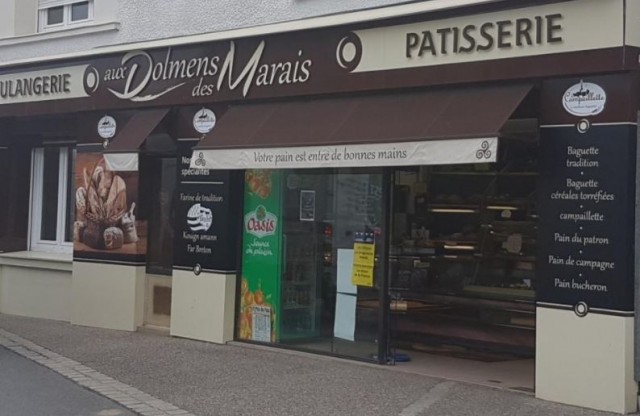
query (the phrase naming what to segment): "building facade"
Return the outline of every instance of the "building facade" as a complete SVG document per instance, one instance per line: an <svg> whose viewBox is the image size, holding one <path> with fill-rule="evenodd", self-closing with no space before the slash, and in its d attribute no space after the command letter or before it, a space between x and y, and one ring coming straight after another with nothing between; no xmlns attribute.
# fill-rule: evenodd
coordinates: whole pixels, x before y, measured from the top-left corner
<svg viewBox="0 0 640 416"><path fill-rule="evenodd" d="M223 1L213 5L208 0L183 0L172 2L170 8L161 0L147 1L93 0L83 1L47 0L1 0L0 7L6 11L0 19L0 45L2 52L0 62L11 62L25 59L56 55L108 46L216 32L306 18L406 3L406 1L390 0L364 1L360 0L312 2L291 2L278 0L267 3L254 0L244 0L240 2ZM77 10L75 18L71 17L72 7ZM48 13L53 20L48 25Z"/></svg>
<svg viewBox="0 0 640 416"><path fill-rule="evenodd" d="M535 395L544 399L623 413L637 410L635 362L635 274L638 76L640 2L619 0L419 2L355 11L361 3L283 6L269 14L243 12L258 6L200 12L192 1L179 8L183 21L161 11L151 22L136 2L110 6L108 14L91 2L57 2L40 1L38 19L27 24L17 8L0 75L0 236L0 312L64 320L76 324L135 331L141 324L168 328L171 335L221 343L234 340L285 347L386 364L404 358L397 350L462 356L469 359L535 362ZM28 37L37 38L32 48L18 46ZM24 34L26 26L41 29L39 34ZM208 27L214 16L230 16Z"/></svg>

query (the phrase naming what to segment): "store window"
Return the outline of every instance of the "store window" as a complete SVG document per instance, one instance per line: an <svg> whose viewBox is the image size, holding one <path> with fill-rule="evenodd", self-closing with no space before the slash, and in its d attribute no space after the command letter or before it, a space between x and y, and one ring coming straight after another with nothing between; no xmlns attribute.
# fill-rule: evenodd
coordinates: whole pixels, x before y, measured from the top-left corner
<svg viewBox="0 0 640 416"><path fill-rule="evenodd" d="M82 1L62 0L40 0L39 5L39 13L38 17L39 27L39 31L44 31L61 29L88 22L93 21L93 0Z"/></svg>
<svg viewBox="0 0 640 416"><path fill-rule="evenodd" d="M501 138L497 163L427 166L396 169L394 177L389 281L391 298L390 325L392 345L397 348L488 361L497 361L517 357L532 357L535 346L535 260L538 217L536 205L536 194L538 179L538 135L534 133Z"/></svg>
<svg viewBox="0 0 640 416"><path fill-rule="evenodd" d="M34 251L65 253L73 253L73 228L74 192L73 182L75 169L74 165L75 157L75 149L68 147L45 147L33 149L32 194L30 249Z"/></svg>
<svg viewBox="0 0 640 416"><path fill-rule="evenodd" d="M383 170L347 169L332 170L306 169L281 171L250 170L246 171L242 273L238 327L238 338L246 340L273 343L301 349L376 361L381 351L380 305L384 284L384 223Z"/></svg>

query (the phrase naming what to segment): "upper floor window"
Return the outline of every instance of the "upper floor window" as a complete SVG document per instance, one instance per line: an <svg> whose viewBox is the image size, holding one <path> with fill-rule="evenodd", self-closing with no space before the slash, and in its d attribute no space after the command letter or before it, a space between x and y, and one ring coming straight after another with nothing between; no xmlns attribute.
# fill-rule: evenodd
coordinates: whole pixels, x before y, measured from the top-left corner
<svg viewBox="0 0 640 416"><path fill-rule="evenodd" d="M94 0L76 1L78 0L39 0L39 14L38 18L39 24L39 31L46 31L72 27L76 25L88 22L93 20L93 6Z"/></svg>

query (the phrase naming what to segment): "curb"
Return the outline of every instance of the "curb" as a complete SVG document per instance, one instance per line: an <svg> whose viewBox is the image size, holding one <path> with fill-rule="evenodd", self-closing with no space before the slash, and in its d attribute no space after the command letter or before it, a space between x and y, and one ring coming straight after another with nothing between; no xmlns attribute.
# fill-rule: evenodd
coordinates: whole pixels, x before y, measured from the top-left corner
<svg viewBox="0 0 640 416"><path fill-rule="evenodd" d="M112 378L78 362L60 355L0 328L0 345L61 375L79 385L89 390L109 399L133 412L143 416L196 416L191 413Z"/></svg>

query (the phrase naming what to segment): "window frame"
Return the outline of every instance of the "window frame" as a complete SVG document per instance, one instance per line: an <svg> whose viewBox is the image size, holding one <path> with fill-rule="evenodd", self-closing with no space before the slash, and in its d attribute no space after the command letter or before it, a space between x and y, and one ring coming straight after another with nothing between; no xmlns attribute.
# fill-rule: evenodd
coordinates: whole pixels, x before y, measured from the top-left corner
<svg viewBox="0 0 640 416"><path fill-rule="evenodd" d="M44 32L65 29L86 25L86 24L94 21L94 0L79 0L75 1L71 0L50 0L45 2L45 3L41 0L38 9L38 32ZM72 20L72 8L74 4L84 3L88 3L88 11L86 19L76 20ZM47 17L48 10L57 7L63 7L63 21L60 23L52 24L48 24Z"/></svg>
<svg viewBox="0 0 640 416"><path fill-rule="evenodd" d="M68 172L69 162L69 157L75 158L75 147L62 145L54 147L59 149L58 184L58 206L56 222L56 240L41 240L43 201L44 147L34 148L32 152L32 173L30 203L29 242L29 251L40 252L73 254L73 238L69 241L65 241L67 226L67 212L70 204L74 204L73 198L66 199L70 195L68 191L69 175L74 175L74 172ZM69 218L73 223L73 215Z"/></svg>

